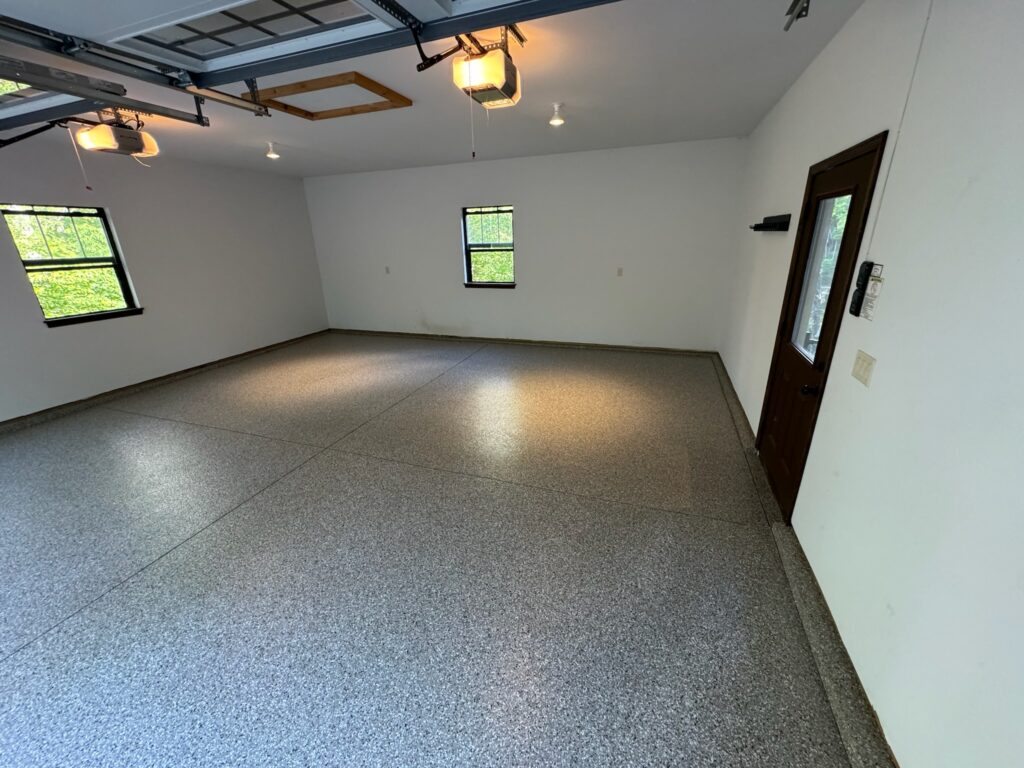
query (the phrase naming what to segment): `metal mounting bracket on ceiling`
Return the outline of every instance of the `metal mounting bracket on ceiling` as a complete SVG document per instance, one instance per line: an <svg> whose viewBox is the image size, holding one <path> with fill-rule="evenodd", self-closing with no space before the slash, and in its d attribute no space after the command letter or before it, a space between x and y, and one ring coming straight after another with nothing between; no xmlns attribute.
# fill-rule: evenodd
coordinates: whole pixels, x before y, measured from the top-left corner
<svg viewBox="0 0 1024 768"><path fill-rule="evenodd" d="M793 0L786 14L787 20L784 27L784 31L789 31L796 20L806 18L809 13L810 0Z"/></svg>
<svg viewBox="0 0 1024 768"><path fill-rule="evenodd" d="M93 110L98 107L163 117L207 127L209 122L200 109L202 97L196 96L196 114L133 99L128 97L125 87L120 84L0 55L0 78L29 85L40 90L74 96L90 103L91 109L83 109L79 101L69 102L67 116ZM0 119L0 130L18 127ZM21 115L21 125L26 115Z"/></svg>
<svg viewBox="0 0 1024 768"><path fill-rule="evenodd" d="M400 4L394 0L368 0L374 5L380 8L400 23L417 34L423 29L423 22L416 17Z"/></svg>
<svg viewBox="0 0 1024 768"><path fill-rule="evenodd" d="M509 24L501 27L501 40L491 43L481 43L472 32L455 36L455 46L432 56L427 56L423 48L418 33L414 31L413 36L422 61L417 66L417 71L421 72L430 68L461 51L471 56L479 56L491 50L501 49L508 53L508 39L510 34L522 48L528 40L516 24Z"/></svg>

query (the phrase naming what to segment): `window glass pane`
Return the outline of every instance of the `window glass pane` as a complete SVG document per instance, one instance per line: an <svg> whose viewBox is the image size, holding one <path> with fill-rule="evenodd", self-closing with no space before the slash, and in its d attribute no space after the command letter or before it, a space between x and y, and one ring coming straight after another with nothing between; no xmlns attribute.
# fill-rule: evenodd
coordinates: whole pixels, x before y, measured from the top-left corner
<svg viewBox="0 0 1024 768"><path fill-rule="evenodd" d="M45 317L49 319L95 312L127 308L114 268L91 268L89 269L53 270L47 269L30 271L28 275L37 296Z"/></svg>
<svg viewBox="0 0 1024 768"><path fill-rule="evenodd" d="M20 215L6 214L5 219L15 244L23 260L46 259L50 257L43 234L36 217L32 215Z"/></svg>
<svg viewBox="0 0 1024 768"><path fill-rule="evenodd" d="M514 282L513 251L473 251L471 255L472 275L473 282Z"/></svg>
<svg viewBox="0 0 1024 768"><path fill-rule="evenodd" d="M850 194L823 200L819 203L816 222L799 303L799 312L791 341L810 361L814 362L824 316L827 306L838 256L844 233L851 200Z"/></svg>
<svg viewBox="0 0 1024 768"><path fill-rule="evenodd" d="M495 215L497 231L497 238L495 242L506 244L513 242L512 213L501 213Z"/></svg>
<svg viewBox="0 0 1024 768"><path fill-rule="evenodd" d="M481 223L482 217L474 215L467 215L466 220L467 242L471 244L480 244L484 243Z"/></svg>
<svg viewBox="0 0 1024 768"><path fill-rule="evenodd" d="M52 258L80 258L84 257L72 218L57 216L39 216L39 223L46 240Z"/></svg>
<svg viewBox="0 0 1024 768"><path fill-rule="evenodd" d="M101 209L8 204L2 203L0 210L27 272L27 276L47 320L135 307L134 297L122 291L123 267ZM95 260L90 264L80 263L85 259Z"/></svg>
<svg viewBox="0 0 1024 768"><path fill-rule="evenodd" d="M85 256L89 258L112 258L113 254L101 219L91 218L77 218L73 219Z"/></svg>

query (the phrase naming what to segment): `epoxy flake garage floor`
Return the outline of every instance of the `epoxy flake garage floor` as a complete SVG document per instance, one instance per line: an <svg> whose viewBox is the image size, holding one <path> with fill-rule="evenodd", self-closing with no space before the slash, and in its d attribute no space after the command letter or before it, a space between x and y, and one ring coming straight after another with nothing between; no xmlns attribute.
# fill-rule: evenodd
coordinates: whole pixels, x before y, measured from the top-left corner
<svg viewBox="0 0 1024 768"><path fill-rule="evenodd" d="M740 766L829 768L848 764L711 357L333 334L313 338L4 436L0 446L0 766Z"/></svg>

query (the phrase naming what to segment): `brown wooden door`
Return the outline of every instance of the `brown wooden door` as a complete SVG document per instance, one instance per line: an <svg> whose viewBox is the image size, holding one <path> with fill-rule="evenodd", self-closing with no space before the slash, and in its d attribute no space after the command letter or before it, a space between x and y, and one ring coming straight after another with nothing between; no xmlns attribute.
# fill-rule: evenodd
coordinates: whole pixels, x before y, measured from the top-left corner
<svg viewBox="0 0 1024 768"><path fill-rule="evenodd" d="M810 168L757 440L757 446L771 486L787 521L791 518L808 453L851 284L887 136L885 132Z"/></svg>

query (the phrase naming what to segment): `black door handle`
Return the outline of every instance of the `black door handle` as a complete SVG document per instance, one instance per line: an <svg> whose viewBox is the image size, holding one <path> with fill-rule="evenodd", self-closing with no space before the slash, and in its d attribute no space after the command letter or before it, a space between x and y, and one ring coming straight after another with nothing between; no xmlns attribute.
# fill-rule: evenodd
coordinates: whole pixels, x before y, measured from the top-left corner
<svg viewBox="0 0 1024 768"><path fill-rule="evenodd" d="M806 385L806 384L800 387L800 394L805 396L818 394L820 390L819 386Z"/></svg>

